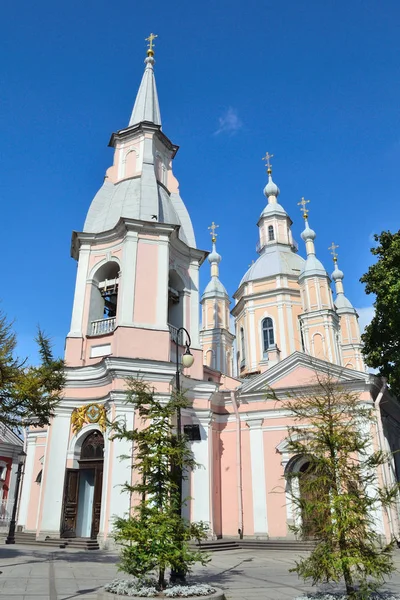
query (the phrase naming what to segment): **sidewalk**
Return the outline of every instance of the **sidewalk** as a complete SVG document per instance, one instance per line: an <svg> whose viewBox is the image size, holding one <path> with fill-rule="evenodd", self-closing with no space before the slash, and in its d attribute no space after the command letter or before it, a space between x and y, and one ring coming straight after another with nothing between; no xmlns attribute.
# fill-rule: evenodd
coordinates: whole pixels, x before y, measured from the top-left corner
<svg viewBox="0 0 400 600"><path fill-rule="evenodd" d="M60 550L14 545L16 546L0 546L0 600L96 600L97 590L118 575L116 566L117 558L115 554L103 552L83 552L76 550ZM296 575L288 572L296 557L295 553L284 551L271 551L235 550L213 554L208 567L197 567L193 575L197 581L207 581L224 589L227 600L292 600L297 596L312 588L301 583ZM400 572L397 572L387 587L393 591L400 589ZM400 552L395 552L396 564L400 570Z"/></svg>

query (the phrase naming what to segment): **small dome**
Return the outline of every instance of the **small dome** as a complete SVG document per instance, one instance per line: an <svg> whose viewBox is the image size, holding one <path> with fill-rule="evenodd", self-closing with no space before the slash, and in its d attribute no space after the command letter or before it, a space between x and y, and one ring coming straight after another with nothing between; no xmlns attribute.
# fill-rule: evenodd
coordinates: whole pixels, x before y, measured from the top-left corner
<svg viewBox="0 0 400 600"><path fill-rule="evenodd" d="M316 235L315 231L310 228L307 223L305 228L301 234L301 237L305 243L308 240L315 240L316 236Z"/></svg>
<svg viewBox="0 0 400 600"><path fill-rule="evenodd" d="M215 263L219 264L221 262L222 258L220 254L216 251L215 243L213 243L213 247L212 251L208 256L208 262L209 260L210 264Z"/></svg>
<svg viewBox="0 0 400 600"><path fill-rule="evenodd" d="M213 276L207 285L203 293L202 298L203 299L216 296L222 297L229 296L224 286L221 282L217 276Z"/></svg>
<svg viewBox="0 0 400 600"><path fill-rule="evenodd" d="M280 191L277 185L273 182L272 177L273 176L269 175L269 180L267 184L264 189L264 193L266 197L273 196L277 197L279 195Z"/></svg>
<svg viewBox="0 0 400 600"><path fill-rule="evenodd" d="M334 271L333 271L331 276L334 281L340 280L344 278L344 274L338 267L336 263L335 267Z"/></svg>
<svg viewBox="0 0 400 600"><path fill-rule="evenodd" d="M342 310L347 309L351 309L351 312L356 312L351 303L343 293L339 293L334 301L334 303L337 309Z"/></svg>

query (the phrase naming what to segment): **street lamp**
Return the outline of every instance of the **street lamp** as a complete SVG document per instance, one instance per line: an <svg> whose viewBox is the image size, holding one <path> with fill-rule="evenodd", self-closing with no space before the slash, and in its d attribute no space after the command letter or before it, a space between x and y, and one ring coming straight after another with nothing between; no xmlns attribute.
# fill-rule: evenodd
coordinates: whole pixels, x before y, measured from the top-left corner
<svg viewBox="0 0 400 600"><path fill-rule="evenodd" d="M191 340L189 332L183 327L177 328L176 337L176 391L179 396L181 391L180 378L179 344L179 336L182 331L187 335L187 340L185 344L185 351L182 357L182 366L189 369L194 363L194 358L190 350ZM179 517L181 517L182 501L182 480L183 476L182 467L180 464L176 466L176 475L178 488L177 493L178 503L176 511ZM179 443L182 438L181 411L180 405L177 408L177 437ZM179 570L173 569L171 571L171 580L177 582L185 580L185 573Z"/></svg>
<svg viewBox="0 0 400 600"><path fill-rule="evenodd" d="M6 544L15 544L15 539L16 519L18 500L20 484L22 474L22 470L25 463L26 453L22 450L18 455L18 465L16 481L15 487L14 502L13 506L12 517L10 523L8 535L5 541Z"/></svg>

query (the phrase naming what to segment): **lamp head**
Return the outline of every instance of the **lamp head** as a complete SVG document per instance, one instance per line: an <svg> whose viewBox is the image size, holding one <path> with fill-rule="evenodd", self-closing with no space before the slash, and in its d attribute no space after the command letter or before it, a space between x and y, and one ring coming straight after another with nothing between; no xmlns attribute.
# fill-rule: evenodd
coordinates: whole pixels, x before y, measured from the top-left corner
<svg viewBox="0 0 400 600"><path fill-rule="evenodd" d="M18 461L19 465L24 465L26 457L26 453L22 450L22 451L18 453Z"/></svg>
<svg viewBox="0 0 400 600"><path fill-rule="evenodd" d="M194 358L190 351L190 349L189 344L186 344L186 348L184 353L182 356L182 363L183 367L188 368L192 366L194 362Z"/></svg>

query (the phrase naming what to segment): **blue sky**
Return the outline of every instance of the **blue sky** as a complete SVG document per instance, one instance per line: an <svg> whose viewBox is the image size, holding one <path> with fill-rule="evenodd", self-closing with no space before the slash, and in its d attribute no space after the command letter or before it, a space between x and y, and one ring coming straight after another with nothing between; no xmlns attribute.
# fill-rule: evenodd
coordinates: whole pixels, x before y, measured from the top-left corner
<svg viewBox="0 0 400 600"><path fill-rule="evenodd" d="M257 220L266 202L262 192L267 179L261 158L267 150L274 155L274 178L281 190L280 201L294 221L293 230L304 256L300 234L302 221L297 203L302 195L310 199L310 225L317 231L317 254L330 272L331 262L328 247L333 240L339 245L339 263L345 274L345 292L356 307L368 307L373 299L366 297L359 279L373 259L369 252L373 232L399 229L400 89L400 4L394 0L324 0L273 2L269 0L204 0L200 3L85 0L40 0L34 3L2 2L0 129L2 133L0 169L1 173L3 258L2 308L15 323L22 354L34 355L32 341L37 323L54 339L56 351L61 354L69 326L77 264L69 256L71 230L82 230L85 214L112 160L112 150L107 146L111 132L126 126L143 70L146 37L151 30L158 34L156 50L156 74L164 131L181 148L175 160L175 172L193 221L199 248L210 249L208 226L213 220L219 224L218 250L222 255L221 278L231 295L251 261L256 258ZM205 264L201 277L202 289L208 281L209 270Z"/></svg>

